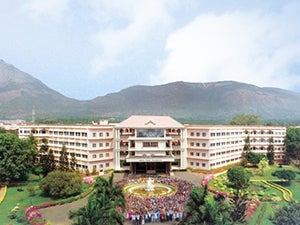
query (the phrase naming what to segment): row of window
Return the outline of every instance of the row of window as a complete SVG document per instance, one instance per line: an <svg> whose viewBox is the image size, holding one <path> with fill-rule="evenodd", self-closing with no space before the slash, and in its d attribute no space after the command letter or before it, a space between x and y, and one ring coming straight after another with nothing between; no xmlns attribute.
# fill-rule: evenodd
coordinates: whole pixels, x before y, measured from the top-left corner
<svg viewBox="0 0 300 225"><path fill-rule="evenodd" d="M238 157L230 159L219 161L221 162L211 163L210 166L213 167L218 166L226 163L230 163L236 161L240 161L241 159L241 157Z"/></svg>
<svg viewBox="0 0 300 225"><path fill-rule="evenodd" d="M269 139L262 139L264 138L260 139L257 139L253 138L255 139L250 139L251 144L253 142L254 142L269 143ZM284 140L282 139L276 139L275 138L274 143L284 143Z"/></svg>
<svg viewBox="0 0 300 225"><path fill-rule="evenodd" d="M110 163L108 162L106 162L105 165L106 169L108 167L110 167ZM101 169L105 167L104 166L103 164L99 164L99 168ZM93 168L97 169L97 165L93 165Z"/></svg>
<svg viewBox="0 0 300 225"><path fill-rule="evenodd" d="M252 147L249 149L254 150L267 150L267 147L262 146L260 147L254 147L256 146ZM280 148L282 147L274 147L274 151L283 150L285 150L285 147Z"/></svg>
<svg viewBox="0 0 300 225"><path fill-rule="evenodd" d="M216 137L223 136L232 136L241 135L244 133L240 131L236 131L234 132L219 132L213 133L215 132L210 133L210 136L213 137L218 136Z"/></svg>
<svg viewBox="0 0 300 225"><path fill-rule="evenodd" d="M87 132L83 132L65 131L51 131L53 130L47 131L43 130L38 131L36 130L32 130L33 135L34 134L39 133L46 134L48 132L50 136L51 135L66 136L75 137L88 137L88 133ZM104 135L109 138L110 134L109 132L98 132L100 133L93 132L92 135L92 137L104 137ZM31 132L28 130L20 130L20 134L21 133L27 134Z"/></svg>
<svg viewBox="0 0 300 225"><path fill-rule="evenodd" d="M103 137L104 135L104 133L101 132L99 133L98 134L99 137ZM108 132L106 132L105 135L107 137L111 136L110 135L110 133ZM93 137L97 137L97 133L93 133L92 135Z"/></svg>
<svg viewBox="0 0 300 225"><path fill-rule="evenodd" d="M100 148L104 146L104 143L100 142L99 144L98 142L98 145ZM97 143L93 143L92 146L93 148L97 148ZM105 147L109 147L110 145L109 141L108 143L107 141L105 144Z"/></svg>
<svg viewBox="0 0 300 225"><path fill-rule="evenodd" d="M214 157L215 156L227 154L240 152L243 150L241 149L236 149L232 150L224 151L220 152L212 153L211 152L210 157Z"/></svg>
<svg viewBox="0 0 300 225"><path fill-rule="evenodd" d="M102 154L101 152L98 156L100 157L98 158L103 158L104 156L103 152ZM93 154L92 157L93 159L97 158L97 154ZM105 157L109 157L110 155L107 151L105 154Z"/></svg>
<svg viewBox="0 0 300 225"><path fill-rule="evenodd" d="M190 136L195 136L200 137L201 136L201 132L192 132L191 131ZM202 132L202 137L206 137L206 132Z"/></svg>
<svg viewBox="0 0 300 225"><path fill-rule="evenodd" d="M199 152L193 153L195 152L190 152L190 156L194 156L194 155L199 157L200 155L200 153ZM202 158L203 157L206 157L206 153L201 153Z"/></svg>
<svg viewBox="0 0 300 225"><path fill-rule="evenodd" d="M76 153L75 156L77 158L83 158L87 159L89 157L85 154L80 154ZM54 155L60 155L60 151L55 150L54 152L53 150ZM68 155L72 154L70 152L66 152L67 156Z"/></svg>
<svg viewBox="0 0 300 225"><path fill-rule="evenodd" d="M220 146L229 145L237 144L241 144L244 142L241 140L234 140L236 141L232 141L222 142L210 143L210 147Z"/></svg>

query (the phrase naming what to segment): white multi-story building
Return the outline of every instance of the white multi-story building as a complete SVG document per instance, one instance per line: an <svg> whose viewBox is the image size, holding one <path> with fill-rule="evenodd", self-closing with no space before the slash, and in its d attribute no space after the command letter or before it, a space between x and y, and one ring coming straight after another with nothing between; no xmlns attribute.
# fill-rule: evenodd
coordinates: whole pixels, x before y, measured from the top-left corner
<svg viewBox="0 0 300 225"><path fill-rule="evenodd" d="M284 158L285 152L285 148L284 139L286 135L286 128L278 126L228 126L224 125L220 126L206 125L186 125L187 133L187 161L188 167L195 169L209 170L235 163L240 162L246 138L249 136L250 142L250 147L253 152L266 155L268 146L272 143L274 147L275 160L280 161Z"/></svg>
<svg viewBox="0 0 300 225"><path fill-rule="evenodd" d="M185 134L185 127L175 120L168 116L132 116L115 126L114 164L116 170L122 170L127 169L134 173L144 172L149 173L163 172L164 173L170 173L171 169L186 169L186 157Z"/></svg>
<svg viewBox="0 0 300 225"><path fill-rule="evenodd" d="M65 145L70 160L71 158L70 153L75 153L77 164L77 168L82 170L89 169L91 172L94 168L98 171L102 171L114 168L113 161L113 125L103 122L96 125L41 125L24 125L19 127L19 137L22 138L28 137L29 134L33 134L34 137L40 140L44 138L48 140L48 147L53 150L56 162L58 162L62 146Z"/></svg>
<svg viewBox="0 0 300 225"><path fill-rule="evenodd" d="M24 138L31 134L38 139L47 138L49 147L53 150L56 160L58 161L63 144L66 147L68 154L74 152L77 160L77 167L82 170L89 169L90 171L94 169L101 172L105 170L112 169L119 171L127 170L133 173L169 173L173 170L179 170L188 168L204 170L209 170L235 163L240 162L242 152L246 139L249 135L251 150L261 154L266 154L271 141L274 146L275 156L275 160L279 161L283 159L285 152L285 147L284 140L286 133L286 127L262 126L234 126L220 125L216 126L212 125L184 125L180 123L168 116L152 116L132 116L122 122L115 124L110 124L106 121L103 121L98 124L82 125L22 125L19 129L19 134L20 138Z"/></svg>

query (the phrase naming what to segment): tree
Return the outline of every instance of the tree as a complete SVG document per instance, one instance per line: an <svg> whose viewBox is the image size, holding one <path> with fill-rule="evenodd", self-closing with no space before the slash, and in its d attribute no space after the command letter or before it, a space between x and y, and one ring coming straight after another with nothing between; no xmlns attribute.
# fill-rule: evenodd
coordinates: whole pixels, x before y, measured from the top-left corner
<svg viewBox="0 0 300 225"><path fill-rule="evenodd" d="M257 125L261 124L261 122L259 118L259 116L252 114L239 114L235 116L234 116L230 122L230 125Z"/></svg>
<svg viewBox="0 0 300 225"><path fill-rule="evenodd" d="M227 224L232 224L230 219L231 209L227 201L225 201L225 198L218 197L214 197L207 192L207 187L194 187L191 191L191 197L186 206L186 215L183 219L178 225L201 225L199 224L212 225L216 224L220 225Z"/></svg>
<svg viewBox="0 0 300 225"><path fill-rule="evenodd" d="M25 179L27 174L34 169L34 163L37 152L36 152L34 147L29 139L19 139L16 135L8 134L0 134L0 182L9 182L13 180Z"/></svg>
<svg viewBox="0 0 300 225"><path fill-rule="evenodd" d="M236 166L231 168L227 171L227 175L228 179L238 191L245 188L249 185L250 177L251 174L245 168L241 166Z"/></svg>
<svg viewBox="0 0 300 225"><path fill-rule="evenodd" d="M41 180L39 185L41 190L50 196L56 197L60 197L64 198L78 194L82 191L82 179L80 175L76 172L72 172L56 170L57 171L50 172L46 177Z"/></svg>
<svg viewBox="0 0 300 225"><path fill-rule="evenodd" d="M63 171L68 171L69 169L69 164L68 157L66 149L66 145L65 147L64 143L60 152L59 163L59 169Z"/></svg>
<svg viewBox="0 0 300 225"><path fill-rule="evenodd" d="M243 166L247 166L248 162L248 158L247 160L248 155L251 150L250 142L250 138L249 135L248 135L245 140L245 143L243 148L242 157L242 164Z"/></svg>
<svg viewBox="0 0 300 225"><path fill-rule="evenodd" d="M46 138L44 138L41 140L41 144L39 152L39 156L40 160L39 161L41 166L43 170L43 175L45 176L50 172L54 171L56 167L56 163L55 163L53 151L50 148L49 150L48 141Z"/></svg>
<svg viewBox="0 0 300 225"><path fill-rule="evenodd" d="M107 180L102 177L98 177L95 182L94 186L95 192L89 199L87 205L81 208L76 212L74 212L75 221L72 225L89 225L93 224L122 225L125 219L122 212L125 208L125 199L121 187L116 187L113 182L113 173ZM122 211L118 211L119 208Z"/></svg>
<svg viewBox="0 0 300 225"><path fill-rule="evenodd" d="M74 152L70 153L71 158L70 163L70 167L71 171L75 171L77 162L76 157Z"/></svg>
<svg viewBox="0 0 300 225"><path fill-rule="evenodd" d="M299 168L300 166L300 162L299 164L300 156L300 128L292 127L287 128L287 129L285 141L286 147L286 161L291 161L288 159L291 159L295 161L296 165L298 165Z"/></svg>
<svg viewBox="0 0 300 225"><path fill-rule="evenodd" d="M276 212L275 213L273 219L272 217L272 222L276 225L295 225L300 224L300 203L292 202L285 206L284 206L281 208Z"/></svg>
<svg viewBox="0 0 300 225"><path fill-rule="evenodd" d="M52 148L51 150L50 148L46 157L46 162L44 166L46 166L42 169L44 169L44 172L45 176L50 172L54 171L56 169L56 165L55 158L53 152Z"/></svg>
<svg viewBox="0 0 300 225"><path fill-rule="evenodd" d="M287 170L283 169L285 170L278 170L272 173L272 176L275 176L279 178L280 179L286 180L289 184L290 182L290 181L295 179L296 175L297 174L293 171L291 170Z"/></svg>
<svg viewBox="0 0 300 225"><path fill-rule="evenodd" d="M262 158L258 165L259 170L260 170L262 175L264 175L264 172L267 167L268 169L269 164L267 159L265 158L266 157Z"/></svg>
<svg viewBox="0 0 300 225"><path fill-rule="evenodd" d="M272 136L269 140L269 144L267 148L267 156L269 165L273 165L274 163L274 159L275 155L274 150L274 141Z"/></svg>
<svg viewBox="0 0 300 225"><path fill-rule="evenodd" d="M252 151L250 151L247 155L247 161L255 166L257 166L260 161L267 156L256 153Z"/></svg>

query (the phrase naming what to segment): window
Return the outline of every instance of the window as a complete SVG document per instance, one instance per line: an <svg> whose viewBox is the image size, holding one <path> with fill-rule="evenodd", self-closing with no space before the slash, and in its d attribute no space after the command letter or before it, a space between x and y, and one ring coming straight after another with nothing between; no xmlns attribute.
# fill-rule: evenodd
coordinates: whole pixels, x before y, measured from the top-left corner
<svg viewBox="0 0 300 225"><path fill-rule="evenodd" d="M202 143L202 147L206 147L206 143Z"/></svg>
<svg viewBox="0 0 300 225"><path fill-rule="evenodd" d="M110 167L108 166L110 165L108 161L105 165L106 167Z"/></svg>
<svg viewBox="0 0 300 225"><path fill-rule="evenodd" d="M202 163L202 167L206 167L206 163Z"/></svg>
<svg viewBox="0 0 300 225"><path fill-rule="evenodd" d="M93 165L93 169L96 169L98 167L95 165Z"/></svg>
<svg viewBox="0 0 300 225"><path fill-rule="evenodd" d="M92 146L94 148L96 148L96 143L93 143Z"/></svg>
<svg viewBox="0 0 300 225"><path fill-rule="evenodd" d="M192 152L189 153L191 154L189 155L194 156L194 153Z"/></svg>
<svg viewBox="0 0 300 225"><path fill-rule="evenodd" d="M92 136L95 137L96 137L96 133L93 133Z"/></svg>
<svg viewBox="0 0 300 225"><path fill-rule="evenodd" d="M92 158L96 158L96 154L94 154L93 153Z"/></svg>
<svg viewBox="0 0 300 225"><path fill-rule="evenodd" d="M191 136L194 136L194 132L191 132Z"/></svg>
<svg viewBox="0 0 300 225"><path fill-rule="evenodd" d="M106 143L105 146L108 147L109 147L109 143Z"/></svg>
<svg viewBox="0 0 300 225"><path fill-rule="evenodd" d="M109 157L109 153L106 153L106 157Z"/></svg>
<svg viewBox="0 0 300 225"><path fill-rule="evenodd" d="M200 165L199 162L196 162L196 166L199 166Z"/></svg>
<svg viewBox="0 0 300 225"><path fill-rule="evenodd" d="M106 132L106 136L109 137L110 136L109 132Z"/></svg>
<svg viewBox="0 0 300 225"><path fill-rule="evenodd" d="M99 147L103 147L103 143L99 143Z"/></svg>
<svg viewBox="0 0 300 225"><path fill-rule="evenodd" d="M192 162L190 162L190 165L193 166L195 164Z"/></svg>
<svg viewBox="0 0 300 225"><path fill-rule="evenodd" d="M202 137L206 137L206 133L204 131L202 134Z"/></svg>
<svg viewBox="0 0 300 225"><path fill-rule="evenodd" d="M194 146L194 142L191 142L190 145L193 146Z"/></svg>
<svg viewBox="0 0 300 225"><path fill-rule="evenodd" d="M103 168L103 164L101 164L100 163L99 168Z"/></svg>
<svg viewBox="0 0 300 225"><path fill-rule="evenodd" d="M196 143L196 146L199 147L200 147L200 143Z"/></svg>
<svg viewBox="0 0 300 225"><path fill-rule="evenodd" d="M206 153L202 153L202 157L206 157Z"/></svg>
<svg viewBox="0 0 300 225"><path fill-rule="evenodd" d="M196 136L200 136L200 132L198 132L197 131Z"/></svg>
<svg viewBox="0 0 300 225"><path fill-rule="evenodd" d="M143 147L158 147L158 142L143 142Z"/></svg>
<svg viewBox="0 0 300 225"><path fill-rule="evenodd" d="M103 158L103 154L101 154L103 153L99 154L99 158Z"/></svg>
<svg viewBox="0 0 300 225"><path fill-rule="evenodd" d="M103 135L103 133L101 131L99 134L99 137L102 137Z"/></svg>
<svg viewBox="0 0 300 225"><path fill-rule="evenodd" d="M197 151L196 156L200 156L200 153L198 152Z"/></svg>

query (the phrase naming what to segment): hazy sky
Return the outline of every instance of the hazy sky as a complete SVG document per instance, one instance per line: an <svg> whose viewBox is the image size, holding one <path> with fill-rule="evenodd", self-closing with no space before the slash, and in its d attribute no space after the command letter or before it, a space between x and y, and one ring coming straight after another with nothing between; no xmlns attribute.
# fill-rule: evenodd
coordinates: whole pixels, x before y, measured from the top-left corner
<svg viewBox="0 0 300 225"><path fill-rule="evenodd" d="M123 89L133 85L154 85L177 81L202 82L232 80L254 84L261 87L270 86L283 88L300 92L300 1L276 0L128 0L0 0L0 58L37 78L50 87L69 97L80 99L90 99Z"/></svg>

